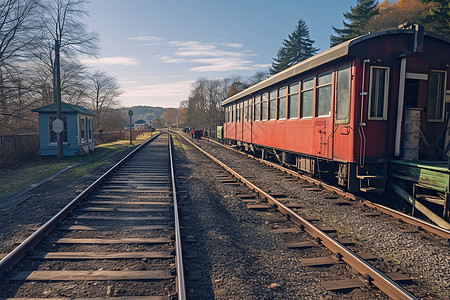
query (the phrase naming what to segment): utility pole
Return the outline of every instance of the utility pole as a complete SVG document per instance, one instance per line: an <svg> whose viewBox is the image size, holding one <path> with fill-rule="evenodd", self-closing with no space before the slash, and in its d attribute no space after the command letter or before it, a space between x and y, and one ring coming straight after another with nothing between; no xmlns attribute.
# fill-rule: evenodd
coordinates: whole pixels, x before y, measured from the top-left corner
<svg viewBox="0 0 450 300"><path fill-rule="evenodd" d="M57 106L57 119L61 121L62 121L61 95L60 69L60 41L56 39L55 40L55 99ZM61 132L56 132L57 138L57 158L59 162L63 157L64 155L63 152L63 142L61 136Z"/></svg>

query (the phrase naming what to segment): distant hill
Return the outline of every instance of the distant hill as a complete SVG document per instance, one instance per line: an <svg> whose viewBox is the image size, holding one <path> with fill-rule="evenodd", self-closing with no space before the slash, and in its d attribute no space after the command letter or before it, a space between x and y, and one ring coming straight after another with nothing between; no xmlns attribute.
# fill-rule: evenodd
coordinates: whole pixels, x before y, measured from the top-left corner
<svg viewBox="0 0 450 300"><path fill-rule="evenodd" d="M128 111L131 109L133 112L133 116L132 118L133 122L140 120L151 121L155 118L159 117L164 113L165 109L165 108L161 107L141 106L135 106L131 107L127 107L118 109L125 114L127 117L128 115Z"/></svg>

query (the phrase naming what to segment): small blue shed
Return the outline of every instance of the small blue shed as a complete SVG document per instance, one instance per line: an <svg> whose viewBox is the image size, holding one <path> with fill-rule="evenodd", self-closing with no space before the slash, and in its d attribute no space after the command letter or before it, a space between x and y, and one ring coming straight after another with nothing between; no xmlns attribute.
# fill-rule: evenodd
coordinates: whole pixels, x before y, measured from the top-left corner
<svg viewBox="0 0 450 300"><path fill-rule="evenodd" d="M94 117L99 115L94 112L84 107L63 102L61 104L63 123L64 121L64 131L60 134L63 141L63 148L64 156L72 156L85 154L95 150L93 129L94 123ZM55 103L49 105L31 110L39 113L40 143L40 154L43 156L57 155L57 135L52 129L53 122L56 118L57 114L57 107Z"/></svg>

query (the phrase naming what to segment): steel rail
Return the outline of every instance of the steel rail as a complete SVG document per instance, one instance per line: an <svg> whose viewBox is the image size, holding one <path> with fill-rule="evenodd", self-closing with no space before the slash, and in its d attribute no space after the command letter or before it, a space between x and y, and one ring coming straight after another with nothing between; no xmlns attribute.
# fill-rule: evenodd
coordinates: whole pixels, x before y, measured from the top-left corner
<svg viewBox="0 0 450 300"><path fill-rule="evenodd" d="M357 255L314 225L283 204L229 167L190 141L185 137L181 135L183 138L208 157L217 163L246 185L268 201L285 215L289 216L290 219L305 230L309 234L348 264L358 272L363 277L366 282L376 286L387 295L393 299L417 299L417 298L384 274Z"/></svg>
<svg viewBox="0 0 450 300"><path fill-rule="evenodd" d="M175 238L176 258L177 280L177 285L178 299L182 300L186 299L184 273L183 261L181 240L180 225L179 221L178 204L176 190L176 184L173 159L173 142L172 137L169 133L169 147L170 163L170 167L172 186L173 202L175 225Z"/></svg>
<svg viewBox="0 0 450 300"><path fill-rule="evenodd" d="M57 223L64 219L67 215L70 212L87 196L105 180L110 175L128 159L143 147L158 137L161 134L159 133L137 147L118 162L78 195L55 215L12 251L3 258L0 262L0 278L2 278L6 272L17 264L27 253L30 250L38 244L42 239L46 235L55 227Z"/></svg>
<svg viewBox="0 0 450 300"><path fill-rule="evenodd" d="M322 187L334 193L336 193L348 199L358 201L367 206L378 210L395 218L400 219L411 225L419 227L424 230L446 239L450 239L450 230L440 227L425 221L400 212L380 204L374 203L368 200L345 191L337 187L326 184L319 180L303 175L279 165L253 156L217 142L213 140L208 140L225 148L247 156L260 162L283 171L293 176Z"/></svg>

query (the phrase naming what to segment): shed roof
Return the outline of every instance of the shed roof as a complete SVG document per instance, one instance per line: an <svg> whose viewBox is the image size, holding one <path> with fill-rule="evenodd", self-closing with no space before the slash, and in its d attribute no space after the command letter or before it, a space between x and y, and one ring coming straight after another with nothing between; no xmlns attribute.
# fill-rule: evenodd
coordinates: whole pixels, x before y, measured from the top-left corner
<svg viewBox="0 0 450 300"><path fill-rule="evenodd" d="M70 104L69 103L61 102L61 107L62 113L71 114L81 114L94 116L98 116L98 114L82 106ZM56 113L57 111L57 107L56 103L54 103L49 105L34 109L32 109L33 112L44 113Z"/></svg>

